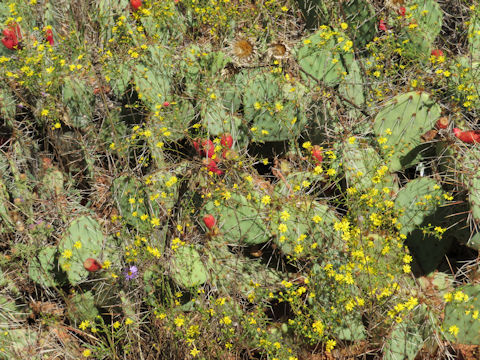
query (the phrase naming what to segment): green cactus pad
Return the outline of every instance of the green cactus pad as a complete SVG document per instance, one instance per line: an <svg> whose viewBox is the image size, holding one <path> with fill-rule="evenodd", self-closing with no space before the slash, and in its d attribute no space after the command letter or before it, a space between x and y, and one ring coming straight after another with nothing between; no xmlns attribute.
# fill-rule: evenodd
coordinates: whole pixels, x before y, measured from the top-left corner
<svg viewBox="0 0 480 360"><path fill-rule="evenodd" d="M427 274L434 270L444 257L452 242L452 238L450 233L440 234L435 232L435 227L447 228L451 225L448 222L448 209L442 206L444 202L443 192L433 179L425 178L419 178L411 181L399 192L395 201L395 208L403 212L398 218L398 222L402 225L400 232L407 235L406 243L414 256L417 264L423 273ZM431 227L435 234L428 233L426 235L420 227L424 227L426 226ZM458 230L452 228L453 233Z"/></svg>
<svg viewBox="0 0 480 360"><path fill-rule="evenodd" d="M348 74L345 77L344 81L341 82L339 86L339 93L349 100L354 104L360 107L364 106L365 100L363 85L363 80L360 68L357 61L352 61L351 65L350 65ZM349 111L349 115L353 118L361 116L361 112L357 108L353 108ZM347 103L344 101L344 105L348 107L352 107L352 105Z"/></svg>
<svg viewBox="0 0 480 360"><path fill-rule="evenodd" d="M111 79L110 84L114 93L117 97L122 98L126 91L132 77L132 71L128 63L121 63L119 64L115 63L111 65L115 69L109 75Z"/></svg>
<svg viewBox="0 0 480 360"><path fill-rule="evenodd" d="M14 327L8 328L0 326L1 333L0 336L0 349L3 349L0 353L0 358L5 360L10 359L25 359L27 355L29 359L36 360L41 360L33 350L38 340L38 333L28 327L16 328ZM18 324L14 325L18 327Z"/></svg>
<svg viewBox="0 0 480 360"><path fill-rule="evenodd" d="M84 128L92 124L92 111L94 98L93 91L93 87L86 84L86 82L74 77L68 77L64 79L64 84L62 93L63 97L63 103L67 105L70 121L72 126L80 128Z"/></svg>
<svg viewBox="0 0 480 360"><path fill-rule="evenodd" d="M32 260L29 265L29 276L32 280L41 285L45 287L52 287L58 285L54 277L55 272L56 258L57 248L49 246L44 248L39 252L37 257Z"/></svg>
<svg viewBox="0 0 480 360"><path fill-rule="evenodd" d="M236 294L246 298L255 291L258 295L259 291L254 284L261 284L263 289L267 292L279 289L283 278L281 272L275 270L264 266L259 260L247 259L232 253L228 249L224 244L219 244L218 241L212 241L208 246L210 247L207 264L209 272L209 282L218 289L221 293Z"/></svg>
<svg viewBox="0 0 480 360"><path fill-rule="evenodd" d="M360 192L374 187L380 189L387 187L393 190L394 186L393 178L387 170L384 174L381 169L381 167L384 163L374 148L371 147L367 144L358 139L356 139L354 143L345 142L342 151L342 161L347 182L347 185L356 187Z"/></svg>
<svg viewBox="0 0 480 360"><path fill-rule="evenodd" d="M346 315L342 325L334 328L333 331L338 337L340 339L346 341L353 341L364 340L366 337L366 331L364 326L362 322L361 316L357 314L358 315Z"/></svg>
<svg viewBox="0 0 480 360"><path fill-rule="evenodd" d="M153 216L162 217L165 211L169 211L175 207L178 197L181 181L175 174L183 174L187 171L188 163L182 162L175 168L168 171L163 170L159 170L144 177L144 182L147 184L145 188L145 197L148 201Z"/></svg>
<svg viewBox="0 0 480 360"><path fill-rule="evenodd" d="M399 216L398 220L402 226L401 231L402 233L407 234L422 224L427 216L434 214L439 206L443 204L444 200L443 196L443 192L433 179L424 177L412 180L402 189L398 193L395 202L395 209L403 211L403 214Z"/></svg>
<svg viewBox="0 0 480 360"><path fill-rule="evenodd" d="M467 285L456 289L453 293L453 299L446 304L443 325L444 334L448 340L458 344L477 345L480 343L480 285ZM465 303L464 297L454 296L460 291L468 296L468 299ZM455 336L455 328L459 329L458 332Z"/></svg>
<svg viewBox="0 0 480 360"><path fill-rule="evenodd" d="M99 313L97 308L95 304L95 299L93 294L91 291L87 291L83 293L78 293L71 297L67 303L67 314L70 319L78 325L83 321L87 320L94 323L96 317Z"/></svg>
<svg viewBox="0 0 480 360"><path fill-rule="evenodd" d="M426 132L432 129L440 114L440 106L434 102L426 92L410 92L395 97L386 103L376 117L373 126L381 150L389 163L389 167L391 171L397 171L412 165L418 162L422 145L421 136Z"/></svg>
<svg viewBox="0 0 480 360"><path fill-rule="evenodd" d="M242 120L231 113L229 109L224 106L224 101L221 99L216 99L218 100L202 102L201 107L201 114L202 122L206 127L208 131L211 135L216 136L226 133L234 134L239 133L239 130L242 124Z"/></svg>
<svg viewBox="0 0 480 360"><path fill-rule="evenodd" d="M243 194L235 193L227 200L223 200L220 206L215 206L213 201L208 202L205 206L205 212L214 215L217 221L217 225L225 240L233 244L239 244L252 245L264 243L269 240L269 235L262 219L266 216L264 206L259 202L252 200L248 200Z"/></svg>
<svg viewBox="0 0 480 360"><path fill-rule="evenodd" d="M0 87L0 116L6 120L7 124L7 126L14 117L15 117L16 111L16 104L15 99L10 91L10 90Z"/></svg>
<svg viewBox="0 0 480 360"><path fill-rule="evenodd" d="M293 200L283 202L281 211L275 211L272 215L272 231L275 235L274 240L275 244L281 249L283 253L301 258L309 256L317 251L324 251L324 248L330 246L338 237L333 229L333 225L337 218L331 209L326 205L315 202L311 203ZM286 232L284 229L283 225L286 225Z"/></svg>
<svg viewBox="0 0 480 360"><path fill-rule="evenodd" d="M470 183L468 187L469 191L469 202L471 206L472 214L476 222L480 221L480 177L476 176L474 176L470 181Z"/></svg>
<svg viewBox="0 0 480 360"><path fill-rule="evenodd" d="M112 193L116 201L119 212L125 222L136 229L140 232L146 232L151 228L148 219L144 220L141 219L142 215L149 215L146 203L147 199L146 198L144 186L141 182L132 177L126 176L120 176L112 182Z"/></svg>
<svg viewBox="0 0 480 360"><path fill-rule="evenodd" d="M149 47L149 56L145 63L140 63L135 67L134 74L134 79L139 96L139 97L147 106L151 111L155 111L157 106L167 100L171 90L173 70L169 62L171 59L171 55L165 48L160 45Z"/></svg>
<svg viewBox="0 0 480 360"><path fill-rule="evenodd" d="M10 217L8 209L9 198L7 190L5 185L0 177L0 219L2 220L0 224L0 233L12 231L14 228L13 222Z"/></svg>
<svg viewBox="0 0 480 360"><path fill-rule="evenodd" d="M480 11L477 9L475 13L471 16L468 32L468 37L469 47L470 53L474 61L480 61Z"/></svg>
<svg viewBox="0 0 480 360"><path fill-rule="evenodd" d="M88 258L99 258L102 249L104 237L100 226L96 220L88 216L82 216L73 221L64 233L58 247L60 255L59 264L66 273L69 281L73 286L84 280L88 277L88 271L84 269L83 262ZM70 257L67 255L71 253Z"/></svg>
<svg viewBox="0 0 480 360"><path fill-rule="evenodd" d="M176 283L185 288L190 288L198 286L206 282L208 277L208 274L206 269L197 250L189 246L181 246L175 250L170 269L172 278Z"/></svg>
<svg viewBox="0 0 480 360"><path fill-rule="evenodd" d="M295 97L289 96L286 84L283 84L279 78L270 73L263 73L255 72L252 78L247 81L243 97L245 118L251 123L251 132L255 141L280 141L289 139L297 136L302 129L305 121L305 117L302 99L298 90ZM300 90L302 86L298 83Z"/></svg>
<svg viewBox="0 0 480 360"><path fill-rule="evenodd" d="M411 16L409 23L418 25L414 27L409 26L404 28L410 41L411 47L416 55L425 55L430 56L430 51L435 40L440 33L442 27L443 13L437 1L433 0L415 0L410 4L416 8L411 11Z"/></svg>
<svg viewBox="0 0 480 360"><path fill-rule="evenodd" d="M47 170L42 179L42 183L43 187L47 192L50 197L53 194L59 194L63 191L64 181L64 177L63 173L59 170L55 168L51 168Z"/></svg>
<svg viewBox="0 0 480 360"><path fill-rule="evenodd" d="M298 49L297 56L297 60L302 69L312 76L328 85L334 85L339 83L348 72L348 70L354 58L353 54L349 51L345 51L343 48L349 40L346 36L342 36L344 39L343 43L337 44L337 36L339 33L328 28L319 30L314 34L303 41L303 45ZM312 80L308 75L302 73L302 78L308 82Z"/></svg>
<svg viewBox="0 0 480 360"><path fill-rule="evenodd" d="M417 354L422 348L424 341L419 330L419 324L409 321L396 324L392 332L386 342L383 352L384 355L383 359L388 360L414 360Z"/></svg>
<svg viewBox="0 0 480 360"><path fill-rule="evenodd" d="M352 39L356 47L362 48L375 38L376 31L375 27L376 23L375 9L366 1L362 0L350 0L342 3L342 9L346 17L346 20L349 26L349 34L353 34Z"/></svg>

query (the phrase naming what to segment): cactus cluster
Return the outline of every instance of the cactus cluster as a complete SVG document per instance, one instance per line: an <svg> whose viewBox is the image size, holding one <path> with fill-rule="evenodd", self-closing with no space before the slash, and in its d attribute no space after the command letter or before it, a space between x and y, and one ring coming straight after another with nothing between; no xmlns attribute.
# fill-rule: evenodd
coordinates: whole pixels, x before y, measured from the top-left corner
<svg viewBox="0 0 480 360"><path fill-rule="evenodd" d="M475 283L459 286L454 271L467 281L477 278L476 266L462 260L474 258L480 247L480 191L477 75L480 52L480 19L476 6L456 10L468 13L468 36L455 55L447 23L438 0L392 1L384 5L365 0L330 2L313 0L246 2L187 0L176 1L103 0L59 7L53 2L13 2L1 5L0 73L6 80L0 84L0 323L0 358L29 358L31 348L61 344L28 327L32 322L53 334L66 327L80 337L60 339L75 348L74 358L142 357L150 339L167 340L151 348L155 357L230 358L238 355L274 359L297 359L314 346L320 357L337 358L360 343L380 357L391 360L435 357L432 338L467 344L479 344L479 289ZM25 294L36 300L58 302L66 313L61 317L36 310ZM13 286L11 276L23 279ZM85 11L88 16L71 19ZM299 11L305 18L298 24Z"/></svg>

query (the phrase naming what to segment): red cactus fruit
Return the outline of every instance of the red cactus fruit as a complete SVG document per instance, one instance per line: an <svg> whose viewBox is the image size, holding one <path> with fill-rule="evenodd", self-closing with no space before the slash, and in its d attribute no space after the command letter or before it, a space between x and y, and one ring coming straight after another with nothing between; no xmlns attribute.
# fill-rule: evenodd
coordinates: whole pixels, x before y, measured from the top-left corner
<svg viewBox="0 0 480 360"><path fill-rule="evenodd" d="M130 0L130 3L132 7L134 10L138 10L142 4L142 1L140 0Z"/></svg>
<svg viewBox="0 0 480 360"><path fill-rule="evenodd" d="M387 31L387 27L383 19L382 18L379 22L379 29L383 31Z"/></svg>
<svg viewBox="0 0 480 360"><path fill-rule="evenodd" d="M314 145L311 153L314 158L316 159L317 163L318 164L322 163L323 159L322 152L319 146L318 145Z"/></svg>
<svg viewBox="0 0 480 360"><path fill-rule="evenodd" d="M229 148L229 149L232 148L233 144L233 137L228 133L227 133L223 135L222 134L221 141L222 146Z"/></svg>
<svg viewBox="0 0 480 360"><path fill-rule="evenodd" d="M439 49L435 49L431 51L431 55L435 57L438 57L443 56L443 51Z"/></svg>
<svg viewBox="0 0 480 360"><path fill-rule="evenodd" d="M88 258L84 261L84 265L83 263L85 269L90 272L95 272L101 269L102 269L102 265L96 260L92 258Z"/></svg>
<svg viewBox="0 0 480 360"><path fill-rule="evenodd" d="M11 50L14 50L19 48L19 41L20 41L22 37L19 25L16 23L13 23L9 24L8 28L3 30L2 32L4 36L1 40L4 46Z"/></svg>
<svg viewBox="0 0 480 360"><path fill-rule="evenodd" d="M53 33L51 29L49 28L48 27L45 31L46 35L46 39L50 44L52 47L54 44Z"/></svg>
<svg viewBox="0 0 480 360"><path fill-rule="evenodd" d="M163 106L167 107L171 104L167 101L165 101L163 104Z"/></svg>
<svg viewBox="0 0 480 360"><path fill-rule="evenodd" d="M202 218L206 227L210 230L212 230L214 227L216 223L215 217L213 215L209 214L208 214Z"/></svg>
<svg viewBox="0 0 480 360"><path fill-rule="evenodd" d="M458 128L454 128L453 131L454 135L460 140L466 143L470 144L478 142L480 142L480 131L476 131L472 130L468 131L462 131Z"/></svg>
<svg viewBox="0 0 480 360"><path fill-rule="evenodd" d="M18 43L15 42L14 39L13 39L9 37L5 37L1 40L3 44L7 49L14 50L18 44Z"/></svg>
<svg viewBox="0 0 480 360"><path fill-rule="evenodd" d="M444 129L448 128L449 122L447 117L442 117L438 119L436 123L436 128L439 129Z"/></svg>
<svg viewBox="0 0 480 360"><path fill-rule="evenodd" d="M215 151L215 147L213 143L209 138L208 140L204 140L202 143L203 148L208 158L210 158L214 155Z"/></svg>
<svg viewBox="0 0 480 360"><path fill-rule="evenodd" d="M205 155L209 158L210 158L214 155L215 151L215 147L212 141L208 139L208 140L205 139L201 141L201 146L198 140L193 141L193 145L197 152L199 156L205 156Z"/></svg>
<svg viewBox="0 0 480 360"><path fill-rule="evenodd" d="M223 173L224 172L219 169L218 170L217 163L212 159L207 159L209 160L205 160L204 163L207 168L207 170L212 172L218 175L222 175Z"/></svg>

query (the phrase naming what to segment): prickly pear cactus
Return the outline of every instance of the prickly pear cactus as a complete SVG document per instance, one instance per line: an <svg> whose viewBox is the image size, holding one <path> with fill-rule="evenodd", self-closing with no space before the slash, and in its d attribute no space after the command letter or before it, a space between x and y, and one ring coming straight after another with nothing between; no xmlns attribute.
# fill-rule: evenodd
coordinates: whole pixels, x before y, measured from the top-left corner
<svg viewBox="0 0 480 360"><path fill-rule="evenodd" d="M452 342L460 344L476 345L480 343L480 320L479 316L480 308L480 285L468 285L458 288L450 294L449 300L445 307L445 315L443 325L444 335Z"/></svg>
<svg viewBox="0 0 480 360"><path fill-rule="evenodd" d="M294 98L289 98L291 97L279 78L270 73L261 73L257 72L247 81L243 97L245 119L251 123L251 132L255 141L281 141L297 136L302 129L305 121L305 118L302 101L299 91Z"/></svg>
<svg viewBox="0 0 480 360"><path fill-rule="evenodd" d="M139 181L132 177L126 176L121 176L112 182L112 193L116 201L118 210L119 210L120 214L126 223L136 229L140 232L144 232L150 229L149 221L147 220L149 213L147 207L147 200L143 184Z"/></svg>
<svg viewBox="0 0 480 360"><path fill-rule="evenodd" d="M174 169L167 171L160 170L146 176L144 181L147 185L145 188L145 195L148 196L148 201L150 205L150 209L153 216L159 216L166 211L170 211L175 205L177 201L180 187L180 180L173 174L183 174L186 170L186 163L182 163Z"/></svg>
<svg viewBox="0 0 480 360"><path fill-rule="evenodd" d="M468 191L468 200L473 217L476 222L480 222L480 174L478 170L478 162L480 153L476 147L472 147L461 151L457 156L461 156L462 161L458 163L459 170L457 175L460 181L465 184Z"/></svg>
<svg viewBox="0 0 480 360"><path fill-rule="evenodd" d="M349 26L349 30L348 32L351 36L353 41L358 48L362 48L371 41L372 41L375 36L376 29L375 31L376 20L375 11L369 3L363 0L350 0L342 3L342 9L347 19L345 19Z"/></svg>
<svg viewBox="0 0 480 360"><path fill-rule="evenodd" d="M142 24L148 36L154 38L159 43L170 45L174 42L183 42L183 36L187 31L187 24L183 21L183 17L175 3L164 3L163 8L161 12L154 12L140 18ZM142 38L137 35L140 39Z"/></svg>
<svg viewBox="0 0 480 360"><path fill-rule="evenodd" d="M387 168L383 167L384 163L374 148L356 138L354 142L345 142L342 151L342 161L348 186L354 186L360 191L366 190L374 187L380 189L387 187L393 190L394 186L393 179Z"/></svg>
<svg viewBox="0 0 480 360"><path fill-rule="evenodd" d="M157 110L157 105L159 105L166 101L171 91L172 77L172 73L173 71L169 61L171 61L171 54L160 45L149 47L149 58L148 62L140 63L135 66L133 74L136 87L139 97L146 105L153 112Z"/></svg>
<svg viewBox="0 0 480 360"><path fill-rule="evenodd" d="M413 360L421 349L423 345L424 341L420 332L420 328L419 324L412 321L407 321L396 324L392 332L387 339L383 353L386 360Z"/></svg>
<svg viewBox="0 0 480 360"><path fill-rule="evenodd" d="M93 293L90 291L86 291L82 293L77 293L72 296L67 303L67 313L69 318L74 322L78 324L85 320L89 320L90 322L94 322L96 317L99 313L97 308L95 304L95 299Z"/></svg>
<svg viewBox="0 0 480 360"><path fill-rule="evenodd" d="M318 251L323 252L326 247L331 247L339 238L333 229L333 225L337 218L327 205L321 204L314 202L310 203L293 199L295 200L283 201L282 211L275 211L272 215L272 232L274 235L273 241L282 251L285 254L299 258L304 258L317 253Z"/></svg>
<svg viewBox="0 0 480 360"><path fill-rule="evenodd" d="M269 240L269 235L263 220L266 216L265 207L260 201L248 200L243 194L235 193L228 200L224 200L218 207L213 200L209 202L205 205L205 212L214 215L217 221L217 225L224 238L228 243L237 244L252 245L264 243Z"/></svg>
<svg viewBox="0 0 480 360"><path fill-rule="evenodd" d="M318 25L328 23L330 16L329 12L324 1L318 0L296 0L299 7L302 12L304 18L308 29L313 29L318 27Z"/></svg>
<svg viewBox="0 0 480 360"><path fill-rule="evenodd" d="M222 293L235 294L246 298L254 292L259 296L259 292L256 288L255 284L261 284L265 292L274 291L279 288L282 280L281 272L275 270L262 265L260 261L237 256L229 251L227 246L218 243L218 241L213 241L207 244L209 250L207 264L209 272L209 283L215 287Z"/></svg>
<svg viewBox="0 0 480 360"><path fill-rule="evenodd" d="M163 101L158 103L153 117L150 118L148 122L148 127L152 133L151 137L147 138L152 152L156 151L158 142L171 141L181 139L185 136L189 124L195 116L195 111L190 101L180 100L179 101L169 105L168 107L162 105Z"/></svg>
<svg viewBox="0 0 480 360"><path fill-rule="evenodd" d="M145 65L137 65L134 72L134 78L136 86L140 99L146 103L150 110L155 111L155 106L161 104L170 92L170 86L171 86L169 77L160 70L152 67L148 67Z"/></svg>
<svg viewBox="0 0 480 360"><path fill-rule="evenodd" d="M87 278L89 273L84 267L83 263L88 258L99 258L102 249L104 237L100 226L96 220L89 216L81 216L73 221L64 233L58 247L60 255L59 260L59 264L66 273L69 281L73 286Z"/></svg>
<svg viewBox="0 0 480 360"><path fill-rule="evenodd" d="M115 24L115 18L120 14L128 9L129 0L101 0L96 2L97 10L97 18L100 25L99 29L102 30L101 34L106 44L112 37L112 28Z"/></svg>
<svg viewBox="0 0 480 360"><path fill-rule="evenodd" d="M218 75L225 67L228 63L232 62L232 58L227 54L221 51L213 51L206 54L204 53L199 59L199 63L202 68L206 70L207 76L214 77Z"/></svg>
<svg viewBox="0 0 480 360"><path fill-rule="evenodd" d="M478 176L473 176L470 180L468 185L469 193L469 202L471 206L472 214L476 222L480 221L480 177Z"/></svg>
<svg viewBox="0 0 480 360"><path fill-rule="evenodd" d="M221 99L216 99L218 100L202 102L201 107L201 114L202 122L206 127L211 135L217 136L225 133L238 134L242 125L242 120L236 116L224 105L224 101ZM243 130L242 135L245 133Z"/></svg>
<svg viewBox="0 0 480 360"><path fill-rule="evenodd" d="M472 14L468 31L468 37L469 47L470 53L474 61L480 61L480 10L476 9L474 13Z"/></svg>
<svg viewBox="0 0 480 360"><path fill-rule="evenodd" d="M5 120L7 125L12 121L15 116L16 112L16 103L11 91L3 87L0 87L0 116Z"/></svg>
<svg viewBox="0 0 480 360"><path fill-rule="evenodd" d="M316 79L323 82L328 85L335 85L342 81L347 74L354 57L351 49L354 44L343 34L326 27L319 29L315 34L303 40L303 43L297 51L297 60L302 69ZM302 77L305 81L310 82L315 86L315 82L309 76L302 72ZM343 38L342 42L336 41L339 37Z"/></svg>
<svg viewBox="0 0 480 360"><path fill-rule="evenodd" d="M388 162L390 171L397 171L415 164L419 161L422 141L421 136L427 131L432 129L440 114L440 106L434 102L426 92L409 92L395 97L386 103L375 118L373 126L374 131L378 138L379 145L381 150Z"/></svg>
<svg viewBox="0 0 480 360"><path fill-rule="evenodd" d="M354 104L360 107L364 106L365 100L363 85L363 80L360 68L357 61L353 61L350 66L348 73L345 77L344 81L341 82L339 86L339 91L345 98L349 100ZM349 112L349 114L352 118L361 116L361 112L357 108L352 108ZM351 105L344 101L344 105L348 107L352 107Z"/></svg>
<svg viewBox="0 0 480 360"><path fill-rule="evenodd" d="M436 210L444 201L443 192L433 179L425 177L415 179L407 183L405 187L399 191L395 203L395 208L402 212L398 219L399 223L402 225L401 228L402 233L406 234L412 231L417 227L421 225L427 216L434 214Z"/></svg>
<svg viewBox="0 0 480 360"><path fill-rule="evenodd" d="M123 97L129 85L132 78L132 72L131 67L134 66L127 63L120 63L114 62L110 64L111 72L109 72L110 84L115 95L119 98Z"/></svg>
<svg viewBox="0 0 480 360"><path fill-rule="evenodd" d="M94 98L93 91L93 87L86 84L86 82L74 77L68 77L64 79L64 84L62 93L63 97L63 103L68 107L69 125L80 128L84 128L92 124L92 111Z"/></svg>
<svg viewBox="0 0 480 360"><path fill-rule="evenodd" d="M14 224L9 214L8 206L9 200L9 196L6 187L1 178L0 179L0 219L2 220L0 224L0 233L4 233L12 231L14 228Z"/></svg>
<svg viewBox="0 0 480 360"><path fill-rule="evenodd" d="M58 284L55 278L57 248L49 246L42 249L34 259L30 262L29 267L29 276L32 280L41 285L45 287L50 287L57 286Z"/></svg>
<svg viewBox="0 0 480 360"><path fill-rule="evenodd" d="M334 327L333 331L338 337L340 339L344 341L355 341L364 340L366 337L366 332L365 327L362 322L361 316L358 314L349 314L345 316L344 320L341 325Z"/></svg>
<svg viewBox="0 0 480 360"><path fill-rule="evenodd" d="M437 1L433 0L415 0L411 2L411 10L410 26L404 28L412 46L410 47L419 55L430 55L431 48L442 27L443 13Z"/></svg>
<svg viewBox="0 0 480 360"><path fill-rule="evenodd" d="M42 179L42 187L47 193L50 197L55 194L59 194L63 191L64 181L64 176L62 172L56 168L52 167L47 170Z"/></svg>
<svg viewBox="0 0 480 360"><path fill-rule="evenodd" d="M206 269L197 250L189 246L181 246L174 250L170 271L171 271L171 277L181 286L185 288L192 288L207 282L208 274Z"/></svg>
<svg viewBox="0 0 480 360"><path fill-rule="evenodd" d="M33 205L36 196L33 190L33 177L28 169L27 159L31 154L29 148L25 146L24 140L19 139L13 143L13 156L8 157L9 169L12 175L12 177L5 182L8 191L17 207L21 209L24 213L33 218Z"/></svg>
<svg viewBox="0 0 480 360"><path fill-rule="evenodd" d="M395 208L401 212L398 221L401 226L400 232L407 235L406 242L415 259L417 264L423 273L427 274L434 270L444 257L452 242L452 237L443 233L445 229L454 225L448 223L448 212L445 207L441 207L445 201L443 192L433 179L423 177L415 179L411 181L399 192L395 201ZM425 227L429 228L430 232L423 232ZM452 227L452 232L456 231Z"/></svg>

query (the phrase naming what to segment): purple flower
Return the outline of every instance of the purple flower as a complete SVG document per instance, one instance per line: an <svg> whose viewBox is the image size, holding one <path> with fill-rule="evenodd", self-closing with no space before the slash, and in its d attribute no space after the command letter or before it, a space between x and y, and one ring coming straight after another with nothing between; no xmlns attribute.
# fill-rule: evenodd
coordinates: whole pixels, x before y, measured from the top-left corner
<svg viewBox="0 0 480 360"><path fill-rule="evenodd" d="M126 280L130 280L135 278L137 276L138 270L136 266L134 265L132 266L130 266L125 272L125 276Z"/></svg>

